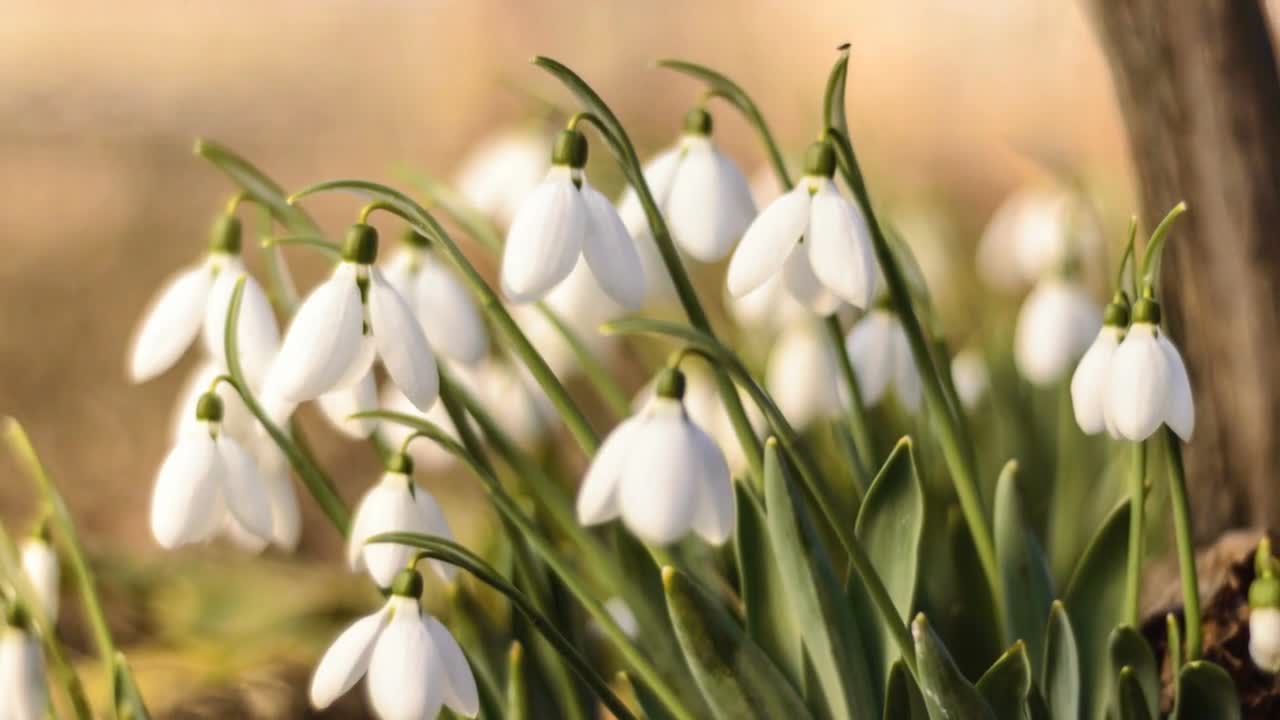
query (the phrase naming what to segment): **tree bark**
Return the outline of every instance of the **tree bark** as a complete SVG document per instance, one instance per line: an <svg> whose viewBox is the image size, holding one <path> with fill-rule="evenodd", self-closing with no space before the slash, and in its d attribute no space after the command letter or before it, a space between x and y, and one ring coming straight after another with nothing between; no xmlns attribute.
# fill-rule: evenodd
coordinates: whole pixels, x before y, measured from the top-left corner
<svg viewBox="0 0 1280 720"><path fill-rule="evenodd" d="M1095 26L1108 60L1128 132L1139 183L1143 219L1149 230L1177 201L1186 200L1189 210L1170 236L1162 276L1163 306L1191 374L1197 411L1195 435L1186 452L1198 539L1203 541L1236 524L1276 525L1280 515L1280 244L1280 84L1265 11L1258 0L1088 0Z"/></svg>

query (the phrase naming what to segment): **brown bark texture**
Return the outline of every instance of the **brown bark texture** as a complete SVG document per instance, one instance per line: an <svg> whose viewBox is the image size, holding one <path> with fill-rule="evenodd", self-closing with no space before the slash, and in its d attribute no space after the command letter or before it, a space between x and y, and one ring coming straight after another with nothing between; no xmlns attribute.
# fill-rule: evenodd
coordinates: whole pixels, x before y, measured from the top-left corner
<svg viewBox="0 0 1280 720"><path fill-rule="evenodd" d="M1128 133L1140 187L1141 217L1148 230L1177 202L1185 199L1190 209L1170 236L1161 281L1165 313L1191 374L1197 410L1197 428L1186 453L1197 538L1202 542L1235 525L1280 526L1280 320L1280 82L1265 11L1258 0L1088 0L1094 25L1109 62Z"/></svg>

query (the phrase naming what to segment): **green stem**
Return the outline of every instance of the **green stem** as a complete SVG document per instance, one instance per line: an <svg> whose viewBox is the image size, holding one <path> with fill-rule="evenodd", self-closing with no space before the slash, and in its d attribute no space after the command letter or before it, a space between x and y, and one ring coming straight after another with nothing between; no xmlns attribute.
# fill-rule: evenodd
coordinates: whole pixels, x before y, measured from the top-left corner
<svg viewBox="0 0 1280 720"><path fill-rule="evenodd" d="M1130 522L1124 622L1132 627L1139 627L1140 619L1140 596L1142 565L1144 556L1146 455L1144 442L1133 443L1130 479Z"/></svg>
<svg viewBox="0 0 1280 720"><path fill-rule="evenodd" d="M575 331L553 310L543 302L538 302L536 308L568 344L586 377L610 411L617 417L624 417L630 414L630 402L622 389L609 373L607 369L587 347Z"/></svg>
<svg viewBox="0 0 1280 720"><path fill-rule="evenodd" d="M1165 426L1163 430L1169 475L1169 490L1183 594L1185 637L1183 661L1188 663L1199 659L1202 651L1200 606L1195 551L1190 521L1190 511L1180 441L1176 434Z"/></svg>

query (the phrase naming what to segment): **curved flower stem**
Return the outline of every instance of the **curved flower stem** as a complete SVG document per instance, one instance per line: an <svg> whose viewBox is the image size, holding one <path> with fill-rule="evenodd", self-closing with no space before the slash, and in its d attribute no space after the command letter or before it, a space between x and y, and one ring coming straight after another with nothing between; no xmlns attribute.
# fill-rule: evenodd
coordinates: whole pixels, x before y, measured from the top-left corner
<svg viewBox="0 0 1280 720"><path fill-rule="evenodd" d="M1141 267L1140 280L1143 287L1150 285L1154 287L1158 286L1160 262L1162 257L1165 244L1173 223L1187 210L1186 202L1179 202L1166 215L1154 230L1145 248ZM1141 287L1135 286L1135 296L1142 291Z"/></svg>
<svg viewBox="0 0 1280 720"><path fill-rule="evenodd" d="M1136 442L1132 448L1132 462L1130 474L1130 521L1127 570L1125 592L1125 611L1123 622L1135 628L1140 626L1140 596L1142 565L1144 554L1146 450L1145 442Z"/></svg>
<svg viewBox="0 0 1280 720"><path fill-rule="evenodd" d="M1169 490L1183 595L1185 636L1183 661L1188 663L1199 659L1202 651L1200 602L1194 544L1190 522L1190 511L1180 441L1176 434L1165 426L1162 430L1164 438L1169 477Z"/></svg>
<svg viewBox="0 0 1280 720"><path fill-rule="evenodd" d="M585 106L588 117L599 125L610 149L633 188L643 208L654 239L689 322L697 329L714 337L710 323L676 249L669 231L645 178L640 160L625 130L612 111L592 88L569 68L550 58L538 56L531 61L559 79ZM715 373L720 395L755 478L762 478L762 461L761 446L731 381L723 371L717 369Z"/></svg>

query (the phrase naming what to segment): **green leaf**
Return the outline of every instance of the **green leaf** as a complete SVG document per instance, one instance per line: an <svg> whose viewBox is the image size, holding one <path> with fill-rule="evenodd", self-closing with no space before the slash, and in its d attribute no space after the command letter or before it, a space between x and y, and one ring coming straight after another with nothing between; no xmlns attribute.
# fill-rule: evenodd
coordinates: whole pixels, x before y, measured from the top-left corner
<svg viewBox="0 0 1280 720"><path fill-rule="evenodd" d="M1108 679L1119 677L1122 670L1128 668L1132 681L1141 691L1140 697L1144 699L1147 715L1154 716L1159 710L1159 696L1160 688L1159 667L1150 646L1140 632L1129 626L1116 627L1108 642L1109 650L1110 671ZM1123 694L1127 691L1124 687L1120 687L1116 696L1111 698L1122 705L1127 701Z"/></svg>
<svg viewBox="0 0 1280 720"><path fill-rule="evenodd" d="M1152 716L1145 690L1132 667L1124 666L1118 674L1117 715L1120 720L1151 720Z"/></svg>
<svg viewBox="0 0 1280 720"><path fill-rule="evenodd" d="M768 532L774 558L786 583L788 605L798 624L828 711L833 718L856 718L864 716L878 706L853 616L802 501L796 494L780 455L776 439L771 438L765 443L764 474Z"/></svg>
<svg viewBox="0 0 1280 720"><path fill-rule="evenodd" d="M1081 705L1081 681L1080 658L1073 629L1066 611L1061 602L1055 601L1051 607L1045 633L1044 658L1040 687L1043 691L1051 720L1079 720Z"/></svg>
<svg viewBox="0 0 1280 720"><path fill-rule="evenodd" d="M505 720L525 720L529 718L528 696L524 670L523 647L519 641L513 641L510 646L507 657L507 667L506 708Z"/></svg>
<svg viewBox="0 0 1280 720"><path fill-rule="evenodd" d="M923 697L918 686L902 660L898 660L890 666L886 687L883 720L928 720L929 714Z"/></svg>
<svg viewBox="0 0 1280 720"><path fill-rule="evenodd" d="M1238 720L1241 716L1241 707L1232 678L1219 665L1206 661L1194 661L1187 664L1177 676L1177 699L1170 720L1201 720L1211 718L1215 720Z"/></svg>
<svg viewBox="0 0 1280 720"><path fill-rule="evenodd" d="M1182 665L1182 645L1180 627L1176 617L1172 612L1166 615L1166 626L1167 652L1169 660L1169 666L1173 668L1180 668Z"/></svg>
<svg viewBox="0 0 1280 720"><path fill-rule="evenodd" d="M1068 584L1064 599L1065 607L1072 617L1079 656L1085 660L1080 678L1080 704L1083 718L1103 718L1108 701L1109 667L1105 660L1111 631L1122 619L1127 568L1128 546L1129 504L1126 499L1111 512L1087 547Z"/></svg>
<svg viewBox="0 0 1280 720"><path fill-rule="evenodd" d="M994 711L995 717L999 720L1025 720L1028 716L1028 700L1032 687L1033 678L1032 669L1024 642L1019 640L995 662L979 680L976 687Z"/></svg>
<svg viewBox="0 0 1280 720"><path fill-rule="evenodd" d="M906 624L913 610L919 570L920 550L923 539L925 505L911 438L903 437L896 445L871 485L858 513L855 532L886 588L900 617ZM872 677L878 680L884 678L891 663L899 657L898 646L878 620L869 598L850 572L853 595L872 666Z"/></svg>
<svg viewBox="0 0 1280 720"><path fill-rule="evenodd" d="M232 181L260 205L268 209L279 222L294 231L318 237L323 234L317 223L302 209L289 204L282 188L260 170L230 149L212 140L199 138L195 141L194 153L206 159L223 171Z"/></svg>
<svg viewBox="0 0 1280 720"><path fill-rule="evenodd" d="M805 693L804 652L801 628L787 602L787 584L771 551L764 510L759 500L740 483L735 483L738 526L734 544L740 576L740 591L745 609L747 633L769 655L797 689Z"/></svg>
<svg viewBox="0 0 1280 720"><path fill-rule="evenodd" d="M116 652L114 660L113 687L114 704L117 720L149 720L150 715L123 653Z"/></svg>
<svg viewBox="0 0 1280 720"><path fill-rule="evenodd" d="M845 107L845 92L846 88L849 54L849 44L845 43L838 48L840 56L830 72L824 96L823 123L838 131L845 136L849 135Z"/></svg>
<svg viewBox="0 0 1280 720"><path fill-rule="evenodd" d="M911 626L917 657L921 689L931 720L996 720L995 712L983 696L964 676L956 666L947 649L929 625L926 616L922 613L917 615Z"/></svg>
<svg viewBox="0 0 1280 720"><path fill-rule="evenodd" d="M1185 202L1180 202L1171 209L1156 228L1147 244L1141 267L1140 285L1152 284L1157 280L1164 247L1173 222L1188 209ZM1142 293L1142 288L1138 287L1135 292Z"/></svg>
<svg viewBox="0 0 1280 720"><path fill-rule="evenodd" d="M1010 460L1001 472L996 486L994 528L997 559L1006 600L1006 625L1011 636L1025 641L1035 677L1039 675L1044 654L1045 621L1054 597L1050 572L1043 552L1034 534L1026 524L1017 478L1018 464Z"/></svg>
<svg viewBox="0 0 1280 720"><path fill-rule="evenodd" d="M804 703L783 675L731 617L684 573L668 566L663 569L663 580L669 612L680 644L695 678L715 717L721 720L769 720L780 718L802 720L812 717Z"/></svg>

